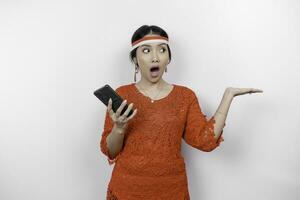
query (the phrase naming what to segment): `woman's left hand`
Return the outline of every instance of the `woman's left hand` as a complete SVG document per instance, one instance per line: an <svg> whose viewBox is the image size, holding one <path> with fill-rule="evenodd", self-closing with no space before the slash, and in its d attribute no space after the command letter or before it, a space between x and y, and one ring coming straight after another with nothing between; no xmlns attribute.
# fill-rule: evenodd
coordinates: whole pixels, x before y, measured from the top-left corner
<svg viewBox="0 0 300 200"><path fill-rule="evenodd" d="M226 89L226 93L227 93L233 97L246 94L257 93L261 93L264 91L259 89L253 88L239 88L229 87L227 88Z"/></svg>

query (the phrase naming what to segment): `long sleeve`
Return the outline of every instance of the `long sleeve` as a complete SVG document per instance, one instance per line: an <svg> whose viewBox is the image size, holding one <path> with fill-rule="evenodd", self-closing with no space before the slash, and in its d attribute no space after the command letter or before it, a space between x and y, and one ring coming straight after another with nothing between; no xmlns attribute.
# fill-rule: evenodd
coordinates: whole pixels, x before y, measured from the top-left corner
<svg viewBox="0 0 300 200"><path fill-rule="evenodd" d="M104 154L108 157L107 158L109 165L111 165L115 163L121 153L121 152L114 158L110 158L109 155L108 151L109 151L107 146L106 139L109 134L111 131L113 127L114 123L110 117L108 111L106 110L104 125L101 137L100 144L100 148L103 154ZM123 98L124 97L120 94L120 90L118 87L115 91Z"/></svg>
<svg viewBox="0 0 300 200"><path fill-rule="evenodd" d="M203 114L200 107L197 97L193 91L191 97L191 102L189 105L187 113L185 126L183 134L183 138L187 144L191 145L193 147L206 152L209 152L215 149L224 140L222 136L223 132L223 129L220 135L217 139L214 136L214 128L215 120L213 116L208 120L206 119L206 115Z"/></svg>

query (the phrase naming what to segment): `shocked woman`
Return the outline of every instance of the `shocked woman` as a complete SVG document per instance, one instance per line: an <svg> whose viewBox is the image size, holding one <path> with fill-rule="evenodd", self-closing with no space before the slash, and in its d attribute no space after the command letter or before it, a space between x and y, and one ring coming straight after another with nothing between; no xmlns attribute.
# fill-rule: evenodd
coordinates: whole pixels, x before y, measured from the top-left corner
<svg viewBox="0 0 300 200"><path fill-rule="evenodd" d="M224 139L222 135L225 122L230 105L235 96L251 93L262 92L262 90L251 88L237 88L229 87L225 89L220 105L213 116L209 119L203 114L195 92L186 86L168 83L162 78L171 60L171 52L167 34L161 27L144 25L135 31L131 39L132 48L130 57L135 66L134 83L119 86L116 91L124 100L115 113L112 109L112 100L110 99L106 113L104 127L100 143L101 151L106 155L110 165L115 163L110 181L108 185L106 200L190 200L184 159L181 153L181 142L182 138L189 145L202 151L209 152L217 148ZM141 79L136 84L136 74L141 71ZM121 112L127 103L130 103L125 111L121 116ZM132 114L128 115L131 110L134 110Z"/></svg>

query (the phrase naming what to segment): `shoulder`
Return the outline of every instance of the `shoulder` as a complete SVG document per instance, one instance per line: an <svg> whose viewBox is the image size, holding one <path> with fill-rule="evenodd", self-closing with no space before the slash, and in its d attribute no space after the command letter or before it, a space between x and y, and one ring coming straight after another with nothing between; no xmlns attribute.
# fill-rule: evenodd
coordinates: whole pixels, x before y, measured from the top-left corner
<svg viewBox="0 0 300 200"><path fill-rule="evenodd" d="M180 95L188 105L190 105L194 102L197 102L198 100L197 96L194 90L190 87L181 85L177 85L177 86L180 90Z"/></svg>
<svg viewBox="0 0 300 200"><path fill-rule="evenodd" d="M124 96L128 94L130 90L131 84L125 84L117 86L115 90L119 95Z"/></svg>
<svg viewBox="0 0 300 200"><path fill-rule="evenodd" d="M196 97L196 94L192 88L187 86L181 85L177 85L176 83L176 86L180 89L181 93L185 98L190 98L188 99Z"/></svg>

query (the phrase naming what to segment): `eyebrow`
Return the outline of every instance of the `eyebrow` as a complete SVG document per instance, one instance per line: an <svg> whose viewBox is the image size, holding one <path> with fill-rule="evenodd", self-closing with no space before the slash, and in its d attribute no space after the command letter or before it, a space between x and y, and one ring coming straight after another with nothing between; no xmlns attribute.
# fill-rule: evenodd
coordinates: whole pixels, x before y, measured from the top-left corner
<svg viewBox="0 0 300 200"><path fill-rule="evenodd" d="M165 43L161 43L157 46L166 45ZM141 45L141 47L145 46L152 47L149 45L144 44L145 45Z"/></svg>

